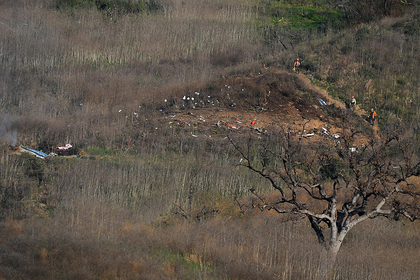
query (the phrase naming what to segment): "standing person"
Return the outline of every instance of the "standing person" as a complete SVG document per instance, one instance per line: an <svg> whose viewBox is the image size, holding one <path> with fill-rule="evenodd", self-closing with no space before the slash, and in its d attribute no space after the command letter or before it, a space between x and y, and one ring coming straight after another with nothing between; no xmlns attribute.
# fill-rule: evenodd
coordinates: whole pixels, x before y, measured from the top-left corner
<svg viewBox="0 0 420 280"><path fill-rule="evenodd" d="M377 115L377 114L374 110L373 108L372 108L368 118L369 120L369 122L373 127L375 119Z"/></svg>
<svg viewBox="0 0 420 280"><path fill-rule="evenodd" d="M298 73L299 73L300 62L298 57L294 63L294 67L293 70Z"/></svg>
<svg viewBox="0 0 420 280"><path fill-rule="evenodd" d="M354 96L352 96L351 99L350 106L353 112L355 110L356 102L356 100Z"/></svg>

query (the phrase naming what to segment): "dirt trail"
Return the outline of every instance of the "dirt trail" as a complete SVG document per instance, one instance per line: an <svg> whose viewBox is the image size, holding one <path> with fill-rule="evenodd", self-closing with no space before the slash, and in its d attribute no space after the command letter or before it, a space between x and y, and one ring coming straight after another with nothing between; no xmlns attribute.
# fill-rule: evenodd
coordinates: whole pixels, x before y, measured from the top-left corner
<svg viewBox="0 0 420 280"><path fill-rule="evenodd" d="M300 72L297 76L305 85L307 88L323 96L327 104L333 104L337 107L342 108L340 109L345 109L347 108L345 103L335 99L331 97L327 91L313 84L307 76L301 73ZM364 119L366 119L366 112L363 110L357 105L356 104L355 112L358 116ZM372 127L372 128L375 134L379 136L380 132L377 123ZM277 73L286 73L291 74L286 71L282 70L281 70Z"/></svg>

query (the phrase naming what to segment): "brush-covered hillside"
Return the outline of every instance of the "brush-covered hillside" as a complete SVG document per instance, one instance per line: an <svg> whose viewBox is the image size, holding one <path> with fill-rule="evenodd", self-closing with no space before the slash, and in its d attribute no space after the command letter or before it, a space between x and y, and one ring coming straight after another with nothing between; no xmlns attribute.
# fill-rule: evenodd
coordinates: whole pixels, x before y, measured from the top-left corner
<svg viewBox="0 0 420 280"><path fill-rule="evenodd" d="M248 147L248 155L255 155L262 149L252 141L274 143L281 133L313 150L345 143L354 150L380 139L410 139L408 147L420 147L420 1L362 0L346 1L320 0L182 0L0 0L0 279L319 279L323 250L317 244L317 238L300 216L260 211L256 205L265 197L278 198L268 181L242 166L246 160L236 147ZM335 264L332 279L416 279L419 274L419 224L380 219L361 224L347 237ZM42 159L22 151L21 145L48 154L67 144L73 146L71 151ZM372 108L378 113L373 126L367 121ZM301 59L300 74L292 70L295 58ZM352 95L357 101L356 109L349 108ZM351 134L352 142L344 140Z"/></svg>

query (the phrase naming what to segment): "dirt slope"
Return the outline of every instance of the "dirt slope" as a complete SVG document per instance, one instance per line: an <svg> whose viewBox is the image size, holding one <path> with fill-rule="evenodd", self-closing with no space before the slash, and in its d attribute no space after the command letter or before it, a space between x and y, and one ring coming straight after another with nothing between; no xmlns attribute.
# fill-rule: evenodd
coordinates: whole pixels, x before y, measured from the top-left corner
<svg viewBox="0 0 420 280"><path fill-rule="evenodd" d="M321 105L317 98L324 100L328 105L334 104L335 110L346 110L346 104L332 98L327 91L311 83L310 79L303 74L298 74L279 69L267 69L267 73L260 73L260 75L251 75L244 77L234 77L226 78L219 86L211 96L220 91L225 93L228 98L243 98L239 101L245 102L247 96L241 95L241 90L255 88L264 93L258 102L258 106L253 107L239 106L230 108L226 106L211 107L205 106L173 111L162 116L161 125L167 127L183 127L190 130L192 137L211 137L214 130L209 129L215 127L243 133L251 132L256 133L269 133L281 128L285 129L298 137L304 135L308 141L319 140L326 137L339 136L344 132L339 124L341 121L340 117L332 117L327 113L326 106ZM282 85L294 82L300 88L296 91L290 92ZM354 144L359 145L368 142L368 137L359 134ZM358 108L356 112L362 122L364 112Z"/></svg>

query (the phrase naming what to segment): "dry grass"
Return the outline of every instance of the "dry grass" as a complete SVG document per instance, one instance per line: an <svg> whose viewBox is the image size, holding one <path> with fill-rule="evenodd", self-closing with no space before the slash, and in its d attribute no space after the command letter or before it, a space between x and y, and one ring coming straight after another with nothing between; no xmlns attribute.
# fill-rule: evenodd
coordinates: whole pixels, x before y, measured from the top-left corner
<svg viewBox="0 0 420 280"><path fill-rule="evenodd" d="M78 224L69 224L67 220L59 217L43 221L35 220L19 226L19 231L13 230L17 227L11 222L3 222L0 227L2 236L7 236L1 243L1 276L8 279L29 278L33 279L50 278L68 278L81 277L85 279L102 278L119 279L173 279L177 278L190 279L319 279L322 255L322 251L315 244L316 237L312 235L311 229L299 220L293 221L282 220L279 216L256 213L241 220L220 218L191 223L178 221L174 225L153 227L131 222L128 216L116 208L108 211L97 203L78 204L85 212L90 211L95 217L100 212L106 224L106 230L99 235L99 231L104 228L92 223L92 215L74 216ZM333 279L415 279L418 274L418 245L417 227L379 220L375 221L374 228L369 223L354 230L347 240L337 262Z"/></svg>

